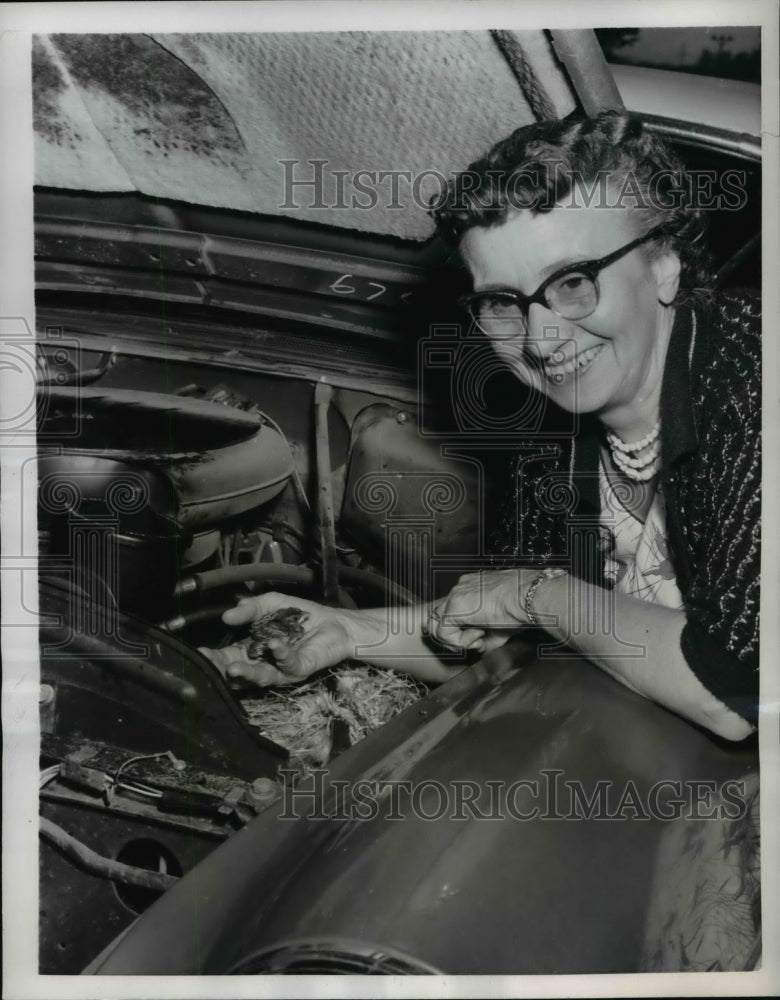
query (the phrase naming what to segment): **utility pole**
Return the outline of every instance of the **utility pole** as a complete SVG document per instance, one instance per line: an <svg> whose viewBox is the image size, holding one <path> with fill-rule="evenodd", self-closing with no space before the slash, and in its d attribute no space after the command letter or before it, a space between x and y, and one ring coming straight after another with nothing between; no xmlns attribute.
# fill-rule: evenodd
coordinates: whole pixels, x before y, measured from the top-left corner
<svg viewBox="0 0 780 1000"><path fill-rule="evenodd" d="M711 35L712 40L715 41L718 46L718 56L719 60L722 59L724 53L725 45L733 40L733 36L723 33Z"/></svg>

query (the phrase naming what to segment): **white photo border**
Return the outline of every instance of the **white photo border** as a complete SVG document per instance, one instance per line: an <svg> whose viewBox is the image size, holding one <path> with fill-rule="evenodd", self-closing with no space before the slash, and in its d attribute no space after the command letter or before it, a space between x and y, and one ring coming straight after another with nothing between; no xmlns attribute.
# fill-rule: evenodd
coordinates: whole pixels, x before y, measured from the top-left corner
<svg viewBox="0 0 780 1000"><path fill-rule="evenodd" d="M30 72L31 35L39 31L92 32L187 31L277 31L398 30L407 25L412 2L416 30L477 30L496 26L519 29L559 27L645 27L758 25L762 27L763 175L764 216L763 283L765 326L763 519L762 700L760 736L764 963L758 972L578 976L353 978L281 977L70 977L37 975L37 809L38 698L37 627L13 627L24 620L18 581L23 572L35 579L35 560L23 554L35 551L35 521L21 511L19 483L21 457L33 457L35 447L4 449L2 489L3 725L3 946L4 996L11 1000L27 998L181 997L420 996L691 996L774 995L780 992L780 950L769 945L780 940L780 731L779 723L780 575L780 458L774 445L780 425L780 337L776 334L780 309L780 234L778 230L778 62L777 7L773 0L713 0L707 3L658 0L547 3L447 0L344 0L332 3L315 0L260 1L242 3L7 3L0 8L0 194L3 229L0 241L0 323L34 324L32 201L33 153ZM24 403L30 385L25 373L2 371L2 408L7 413Z"/></svg>

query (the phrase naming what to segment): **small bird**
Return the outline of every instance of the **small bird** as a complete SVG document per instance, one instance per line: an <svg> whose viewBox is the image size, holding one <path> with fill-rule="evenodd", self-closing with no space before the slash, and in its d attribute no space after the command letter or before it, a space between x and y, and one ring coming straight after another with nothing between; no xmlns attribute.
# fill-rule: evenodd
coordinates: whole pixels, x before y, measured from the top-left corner
<svg viewBox="0 0 780 1000"><path fill-rule="evenodd" d="M250 627L250 639L247 649L247 655L253 659L267 658L265 654L270 640L279 639L289 644L293 644L302 638L305 633L305 624L309 618L309 613L299 608L290 607L280 609L254 619Z"/></svg>

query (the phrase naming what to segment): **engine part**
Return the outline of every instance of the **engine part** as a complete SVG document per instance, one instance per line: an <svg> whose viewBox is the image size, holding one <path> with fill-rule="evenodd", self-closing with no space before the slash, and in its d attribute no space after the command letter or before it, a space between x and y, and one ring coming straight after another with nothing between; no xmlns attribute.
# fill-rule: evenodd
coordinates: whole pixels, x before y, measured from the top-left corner
<svg viewBox="0 0 780 1000"><path fill-rule="evenodd" d="M182 630L192 625L210 621L220 617L229 608L233 607L233 603L224 603L218 605L195 609L158 624L159 628L170 633Z"/></svg>
<svg viewBox="0 0 780 1000"><path fill-rule="evenodd" d="M257 734L218 671L208 659L168 634L124 615L115 608L97 606L59 581L41 580L40 603L43 622L61 622L41 626L41 680L55 692L42 711L42 733L69 739L95 740L122 747L140 754L155 753L163 746L191 765L249 781L262 777L273 777L287 756L282 748Z"/></svg>
<svg viewBox="0 0 780 1000"><path fill-rule="evenodd" d="M160 872L153 872L103 857L56 824L42 816L39 821L40 835L62 849L63 853L90 873L118 882L159 892L165 891L178 881L176 877Z"/></svg>
<svg viewBox="0 0 780 1000"><path fill-rule="evenodd" d="M179 877L279 796L280 786L269 778L244 779L195 767L167 751L141 755L111 743L43 734L42 761L51 762L41 771L40 930L40 971L45 974L78 972L101 947L172 886Z"/></svg>
<svg viewBox="0 0 780 1000"><path fill-rule="evenodd" d="M106 877L106 873L87 869L67 854L67 848L42 837L40 847L39 971L43 974L77 974L93 956L163 894L163 889L207 856L225 837L224 832L209 831L205 822L158 814L152 807L135 806L135 811L88 801L89 796L56 784L45 789L41 806L41 828L52 824L66 831L78 842L80 855L97 857L122 878L119 882ZM149 884L129 884L124 874L147 869Z"/></svg>
<svg viewBox="0 0 780 1000"><path fill-rule="evenodd" d="M292 456L285 438L257 416L213 402L163 394L128 390L48 387L40 428L39 485L40 524L49 543L45 555L62 564L64 574L99 573L100 580L82 579L76 582L93 592L106 586L122 608L155 619L161 602L169 598L181 565L199 565L215 551L220 537L207 529L265 503L280 493L294 470ZM115 428L123 427L118 441Z"/></svg>
<svg viewBox="0 0 780 1000"><path fill-rule="evenodd" d="M58 482L69 482L79 499L106 504L113 514L129 514L146 507L171 528L184 532L202 529L267 502L282 490L293 470L292 456L283 436L256 416L209 401L156 393L114 389L107 390L62 388L49 391L41 431L43 439L56 434L60 422L77 420L78 434L57 438L58 443L67 442L62 453L45 455L41 477L56 476ZM113 495L117 474L111 462L129 463L139 480L123 484L124 495ZM148 470L152 470L159 485L150 491ZM115 428L120 421L124 429L121 442L116 441ZM136 493L145 503L134 502Z"/></svg>
<svg viewBox="0 0 780 1000"><path fill-rule="evenodd" d="M423 436L413 413L385 403L365 407L353 423L349 466L340 526L346 537L354 541L366 557L422 600L447 592L464 571L464 564L480 552L480 525L484 524L480 509L480 475L476 463L443 454L441 440ZM460 564L453 568L453 558Z"/></svg>
<svg viewBox="0 0 780 1000"><path fill-rule="evenodd" d="M315 394L316 455L318 479L318 499L317 508L322 558L323 599L326 604L334 605L338 603L338 569L335 534L335 520L331 477L328 423L328 412L332 395L332 388L320 380L316 385Z"/></svg>
<svg viewBox="0 0 780 1000"><path fill-rule="evenodd" d="M311 589L317 582L314 571L305 567L274 564L256 564L233 566L194 574L180 582L175 589L176 596L211 590L216 588L250 581L262 583L266 586L299 586ZM344 583L364 587L371 590L386 602L407 605L418 603L419 597L392 581L373 573L353 567L342 566L339 571ZM351 602L343 606L351 607ZM346 601L351 599L346 594Z"/></svg>

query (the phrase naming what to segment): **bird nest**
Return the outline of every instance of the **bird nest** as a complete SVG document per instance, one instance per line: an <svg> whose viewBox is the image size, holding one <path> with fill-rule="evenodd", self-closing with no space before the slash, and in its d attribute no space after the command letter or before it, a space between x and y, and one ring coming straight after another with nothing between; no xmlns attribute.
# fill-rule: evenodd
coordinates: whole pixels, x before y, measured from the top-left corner
<svg viewBox="0 0 780 1000"><path fill-rule="evenodd" d="M427 693L426 685L405 674L348 661L344 665L297 687L269 689L262 697L244 699L243 704L251 723L258 728L261 734L287 749L290 755L290 766L305 772L313 768L323 766L331 757L336 743L354 745Z"/></svg>

